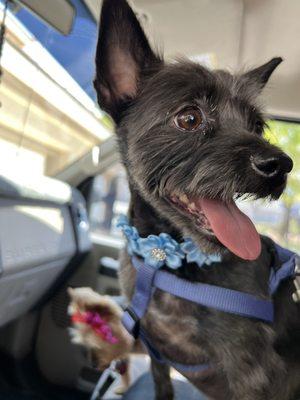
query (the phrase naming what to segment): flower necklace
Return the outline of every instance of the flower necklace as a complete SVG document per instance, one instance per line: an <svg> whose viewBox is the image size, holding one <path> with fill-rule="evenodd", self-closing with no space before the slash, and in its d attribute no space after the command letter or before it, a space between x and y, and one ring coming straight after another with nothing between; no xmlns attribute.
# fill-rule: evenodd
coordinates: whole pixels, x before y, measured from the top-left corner
<svg viewBox="0 0 300 400"><path fill-rule="evenodd" d="M201 251L199 247L195 244L191 238L184 238L183 242L179 243L166 233L161 233L158 235L150 235L146 238L141 238L137 230L134 226L129 225L128 219L125 215L121 215L118 220L117 227L121 228L127 240L127 250L130 256L136 255L144 258L146 263L154 268L159 268L165 265L172 269L177 269L181 267L184 259L186 259L188 263L195 262L200 267L206 266L221 261L221 257L216 254L206 254Z"/></svg>

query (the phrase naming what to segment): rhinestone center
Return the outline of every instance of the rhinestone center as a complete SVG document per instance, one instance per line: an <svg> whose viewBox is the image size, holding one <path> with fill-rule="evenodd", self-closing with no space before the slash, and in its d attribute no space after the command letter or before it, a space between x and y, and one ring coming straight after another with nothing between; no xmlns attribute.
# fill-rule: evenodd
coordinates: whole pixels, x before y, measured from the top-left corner
<svg viewBox="0 0 300 400"><path fill-rule="evenodd" d="M157 248L155 248L151 250L151 256L157 260L160 261L164 261L166 258L166 254L164 250Z"/></svg>

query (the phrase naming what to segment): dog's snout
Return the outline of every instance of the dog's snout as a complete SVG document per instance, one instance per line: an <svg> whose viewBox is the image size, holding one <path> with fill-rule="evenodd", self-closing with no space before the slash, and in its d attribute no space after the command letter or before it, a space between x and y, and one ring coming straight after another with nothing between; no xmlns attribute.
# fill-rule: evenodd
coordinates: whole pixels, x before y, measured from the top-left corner
<svg viewBox="0 0 300 400"><path fill-rule="evenodd" d="M258 157L254 155L251 159L251 165L255 172L260 175L266 177L272 177L276 175L279 171L280 167L279 166L279 159L275 157L265 158Z"/></svg>
<svg viewBox="0 0 300 400"><path fill-rule="evenodd" d="M275 156L271 157L251 156L251 165L254 171L258 174L264 177L269 178L275 177L279 175L283 175L290 172L293 167L293 163L290 157L286 155Z"/></svg>
<svg viewBox="0 0 300 400"><path fill-rule="evenodd" d="M292 159L288 156L287 155L283 155L280 160L280 166L281 170L285 173L290 173L293 168L293 163Z"/></svg>

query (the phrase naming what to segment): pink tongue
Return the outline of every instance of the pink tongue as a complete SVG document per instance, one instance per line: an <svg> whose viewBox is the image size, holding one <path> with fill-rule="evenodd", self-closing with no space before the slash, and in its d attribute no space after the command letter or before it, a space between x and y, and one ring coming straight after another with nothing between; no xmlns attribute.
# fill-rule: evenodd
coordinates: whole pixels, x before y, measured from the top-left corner
<svg viewBox="0 0 300 400"><path fill-rule="evenodd" d="M220 242L232 252L241 258L248 260L255 260L260 255L261 249L261 243L259 235L251 220L243 213L239 209L234 202L227 204L219 200L205 198L197 201L208 220L214 233Z"/></svg>

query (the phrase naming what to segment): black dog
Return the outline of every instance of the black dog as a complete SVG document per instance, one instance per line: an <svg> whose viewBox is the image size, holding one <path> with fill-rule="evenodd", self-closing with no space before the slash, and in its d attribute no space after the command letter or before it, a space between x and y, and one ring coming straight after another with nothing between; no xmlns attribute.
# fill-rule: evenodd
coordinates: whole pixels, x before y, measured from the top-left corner
<svg viewBox="0 0 300 400"><path fill-rule="evenodd" d="M193 263L185 264L176 273L188 280L204 282L253 294L264 299L268 298L268 282L271 264L276 256L272 241L258 235L250 220L236 208L233 198L245 195L257 198L278 198L285 188L287 174L292 168L291 158L263 139L264 119L255 101L274 70L282 60L276 57L260 67L243 74L232 75L224 71L211 71L191 61L181 60L168 64L151 49L135 15L125 0L104 0L100 25L100 33L96 58L97 73L95 83L100 106L112 116L115 122L121 156L127 171L131 193L130 220L143 236L167 232L179 242L185 234L191 237L203 251L222 254L222 261L211 268L200 269ZM187 378L212 399L257 400L275 399L280 400L295 399L300 388L300 306L292 302L293 283L290 279L280 287L275 296L276 320L274 325L202 307L157 290L142 323L152 342L168 359L187 364L209 363L212 367L203 373L188 373ZM170 400L174 397L167 367L153 361L153 374L156 387L156 399ZM129 257L125 255L122 263L121 282L125 294L130 298L134 290L135 276Z"/></svg>

